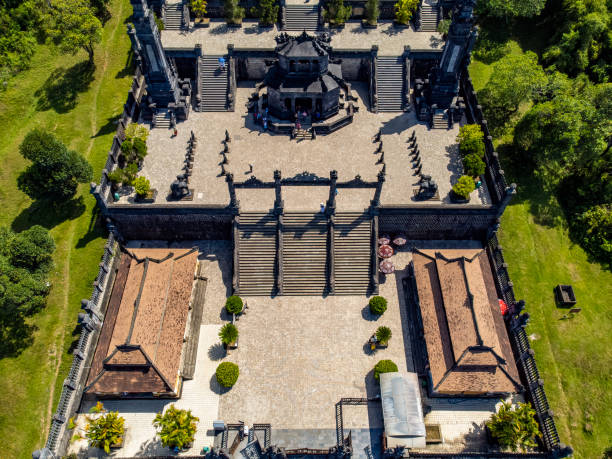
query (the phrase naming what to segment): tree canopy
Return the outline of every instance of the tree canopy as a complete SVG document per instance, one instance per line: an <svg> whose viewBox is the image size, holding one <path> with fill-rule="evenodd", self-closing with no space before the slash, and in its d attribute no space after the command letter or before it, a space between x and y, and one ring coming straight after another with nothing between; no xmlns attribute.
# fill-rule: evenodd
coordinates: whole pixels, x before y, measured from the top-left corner
<svg viewBox="0 0 612 459"><path fill-rule="evenodd" d="M542 10L546 4L546 0L480 0L477 5L479 13L498 18L532 17L537 16Z"/></svg>
<svg viewBox="0 0 612 459"><path fill-rule="evenodd" d="M28 133L19 147L21 155L32 162L18 177L18 187L34 200L43 198L55 201L59 201L72 198L75 194L79 183L88 183L92 178L93 174L91 166L80 154L68 148L50 132L39 129L34 129Z"/></svg>

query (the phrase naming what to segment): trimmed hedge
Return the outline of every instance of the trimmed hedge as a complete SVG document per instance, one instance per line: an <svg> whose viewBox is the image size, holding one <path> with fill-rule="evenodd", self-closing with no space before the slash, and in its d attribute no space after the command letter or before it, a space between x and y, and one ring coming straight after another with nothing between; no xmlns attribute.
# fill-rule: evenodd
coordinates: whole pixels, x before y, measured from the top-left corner
<svg viewBox="0 0 612 459"><path fill-rule="evenodd" d="M225 306L226 310L231 314L237 314L241 312L243 307L243 303L242 299L238 296L231 296L227 298Z"/></svg>
<svg viewBox="0 0 612 459"><path fill-rule="evenodd" d="M369 305L370 311L374 314L378 315L382 315L386 311L387 307L387 301L384 297L378 296L373 296L369 301Z"/></svg>
<svg viewBox="0 0 612 459"><path fill-rule="evenodd" d="M223 362L217 367L216 372L216 376L217 380L221 386L228 388L232 387L236 382L239 376L239 367L235 363L229 362Z"/></svg>
<svg viewBox="0 0 612 459"><path fill-rule="evenodd" d="M398 367L394 362L390 360L381 360L375 365L374 370L374 376L377 381L381 380L380 379L380 373L398 372Z"/></svg>

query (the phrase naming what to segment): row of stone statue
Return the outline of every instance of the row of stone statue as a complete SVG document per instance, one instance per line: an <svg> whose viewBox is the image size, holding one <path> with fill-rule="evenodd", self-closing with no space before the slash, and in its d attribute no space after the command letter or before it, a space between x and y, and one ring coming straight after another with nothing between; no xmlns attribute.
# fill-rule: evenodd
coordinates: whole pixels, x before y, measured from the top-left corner
<svg viewBox="0 0 612 459"><path fill-rule="evenodd" d="M414 175L419 177L418 183L419 187L417 192L415 195L415 199L420 200L432 199L438 191L438 187L437 185L430 175L422 174L422 164L415 131L414 129L408 141L408 147L411 166L414 170Z"/></svg>
<svg viewBox="0 0 612 459"><path fill-rule="evenodd" d="M183 173L177 176L170 186L171 192L171 199L180 200L188 198L192 196L193 192L189 187L189 178L192 174L195 150L197 146L197 140L192 130L191 132L185 157L183 169Z"/></svg>

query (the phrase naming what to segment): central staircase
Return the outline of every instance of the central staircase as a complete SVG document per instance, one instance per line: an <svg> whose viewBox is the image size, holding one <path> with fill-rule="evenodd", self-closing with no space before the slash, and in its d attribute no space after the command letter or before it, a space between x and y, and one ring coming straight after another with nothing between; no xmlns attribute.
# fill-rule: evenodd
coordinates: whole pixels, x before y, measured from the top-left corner
<svg viewBox="0 0 612 459"><path fill-rule="evenodd" d="M239 264L239 290L241 295L272 295L275 289L276 277L277 229L277 217L270 213L254 213L241 213L238 226Z"/></svg>
<svg viewBox="0 0 612 459"><path fill-rule="evenodd" d="M446 110L438 109L433 113L432 120L432 128L437 129L449 129L448 114Z"/></svg>
<svg viewBox="0 0 612 459"><path fill-rule="evenodd" d="M423 0L421 4L420 22L420 26L419 31L424 31L433 32L437 31L438 19L438 5L429 3L427 0Z"/></svg>
<svg viewBox="0 0 612 459"><path fill-rule="evenodd" d="M370 293L372 233L372 220L367 214L359 213L339 213L334 218L334 295L366 295Z"/></svg>
<svg viewBox="0 0 612 459"><path fill-rule="evenodd" d="M308 31L313 32L318 30L318 12L319 6L317 1L311 4L287 4L285 8L285 24L284 31L294 31L301 32L305 30Z"/></svg>
<svg viewBox="0 0 612 459"><path fill-rule="evenodd" d="M228 57L219 55L214 56L210 55L201 57L199 63L199 86L201 89L201 98L199 106L199 111L206 112L223 112L228 110L227 104L228 82L228 75L229 69L228 64ZM226 61L226 70L220 70L218 59L223 56Z"/></svg>
<svg viewBox="0 0 612 459"><path fill-rule="evenodd" d="M169 129L171 126L171 112L167 109L157 109L154 115L155 117L155 128L160 128Z"/></svg>
<svg viewBox="0 0 612 459"><path fill-rule="evenodd" d="M403 58L400 56L379 56L376 60L376 88L378 99L378 108L379 112L399 112L403 111L403 97L404 67Z"/></svg>
<svg viewBox="0 0 612 459"><path fill-rule="evenodd" d="M321 296L327 292L327 251L328 223L326 215L319 213L287 213L283 215L282 243L283 295L302 295Z"/></svg>
<svg viewBox="0 0 612 459"><path fill-rule="evenodd" d="M183 6L182 2L176 3L166 4L166 8L164 24L164 30L181 30L182 28Z"/></svg>

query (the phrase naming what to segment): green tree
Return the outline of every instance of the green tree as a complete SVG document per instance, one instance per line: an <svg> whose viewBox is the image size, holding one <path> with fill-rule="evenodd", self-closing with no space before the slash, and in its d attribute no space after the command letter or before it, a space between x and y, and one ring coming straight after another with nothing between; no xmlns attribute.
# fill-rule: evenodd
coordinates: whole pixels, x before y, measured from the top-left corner
<svg viewBox="0 0 612 459"><path fill-rule="evenodd" d="M463 157L462 160L465 172L468 175L475 178L481 176L485 171L486 165L482 159L476 154L472 153Z"/></svg>
<svg viewBox="0 0 612 459"><path fill-rule="evenodd" d="M411 19L419 4L419 0L399 0L394 4L395 16L395 20L400 24L407 25Z"/></svg>
<svg viewBox="0 0 612 459"><path fill-rule="evenodd" d="M591 207L578 215L574 224L581 239L582 244L588 252L592 254L598 259L612 266L612 206L610 203Z"/></svg>
<svg viewBox="0 0 612 459"><path fill-rule="evenodd" d="M375 334L376 338L382 345L386 345L388 343L392 336L392 332L390 328L385 326L380 326L382 327L378 327Z"/></svg>
<svg viewBox="0 0 612 459"><path fill-rule="evenodd" d="M483 158L485 153L484 134L482 130L478 124L466 124L468 125L461 126L456 140L459 144L460 151L463 156L471 154L476 154L478 157Z"/></svg>
<svg viewBox="0 0 612 459"><path fill-rule="evenodd" d="M365 14L367 22L371 25L375 25L379 16L380 12L379 5L379 0L366 0L365 7Z"/></svg>
<svg viewBox="0 0 612 459"><path fill-rule="evenodd" d="M197 427L198 418L192 415L191 410L178 409L172 404L163 414L158 412L152 424L159 430L158 434L161 440L162 445L169 448L175 448L182 449L187 445L192 444L194 440Z"/></svg>
<svg viewBox="0 0 612 459"><path fill-rule="evenodd" d="M222 362L217 368L215 373L218 383L223 387L228 388L233 387L237 381L239 374L239 367L235 363L229 362Z"/></svg>
<svg viewBox="0 0 612 459"><path fill-rule="evenodd" d="M124 425L125 419L119 416L118 412L110 412L96 418L90 418L86 430L86 436L89 442L89 445L98 448L102 448L108 455L110 452L110 447L116 444L120 444L125 431Z"/></svg>
<svg viewBox="0 0 612 459"><path fill-rule="evenodd" d="M149 193L150 189L150 181L145 177L142 176L137 178L134 181L134 186L136 194L140 197L144 197Z"/></svg>
<svg viewBox="0 0 612 459"><path fill-rule="evenodd" d="M381 360L375 365L374 370L374 377L378 382L380 379L380 374L384 373L393 372L398 372L398 367L394 362L390 360Z"/></svg>
<svg viewBox="0 0 612 459"><path fill-rule="evenodd" d="M519 403L513 407L511 403L503 401L497 413L492 415L492 418L486 423L491 432L492 436L497 440L502 448L509 448L513 451L524 451L528 448L533 448L537 446L535 438L541 436L535 416L535 412L529 403Z"/></svg>
<svg viewBox="0 0 612 459"><path fill-rule="evenodd" d="M546 0L482 0L478 2L477 10L480 15L487 16L509 20L510 19L520 17L534 17L540 14L546 3Z"/></svg>
<svg viewBox="0 0 612 459"><path fill-rule="evenodd" d="M471 193L475 188L475 184L473 178L467 175L462 175L458 180L452 187L452 192L459 197L463 199L469 199Z"/></svg>
<svg viewBox="0 0 612 459"><path fill-rule="evenodd" d="M241 22L245 15L245 9L239 6L239 0L225 0L224 5L225 16L228 24L237 24Z"/></svg>
<svg viewBox="0 0 612 459"><path fill-rule="evenodd" d="M60 50L67 54L76 54L79 49L83 49L87 52L89 59L89 63L93 64L95 45L101 41L102 35L102 24L95 14L95 10L92 8L87 0L53 0L51 3L51 9L48 15L47 26L47 31L50 38L54 43L58 45Z"/></svg>
<svg viewBox="0 0 612 459"><path fill-rule="evenodd" d="M324 12L324 18L329 21L331 25L341 25L345 23L351 17L352 9L350 5L345 6L343 0L329 0L326 5L327 9Z"/></svg>
<svg viewBox="0 0 612 459"><path fill-rule="evenodd" d="M237 327L231 323L227 323L221 327L219 333L219 337L224 344L228 345L236 342L239 333Z"/></svg>
<svg viewBox="0 0 612 459"><path fill-rule="evenodd" d="M39 129L34 129L28 133L19 147L21 155L32 162L18 177L18 187L34 200L44 198L56 201L60 201L72 198L75 194L79 183L86 183L91 181L93 174L91 166L81 155L74 151L70 150L50 132Z"/></svg>
<svg viewBox="0 0 612 459"><path fill-rule="evenodd" d="M28 229L14 235L7 244L7 248L9 259L12 265L19 268L24 268L32 272L40 271L45 272L49 271L52 261L52 254L55 249L55 243L48 230L39 225L35 225Z"/></svg>
<svg viewBox="0 0 612 459"><path fill-rule="evenodd" d="M277 5L275 0L259 0L258 7L252 7L251 13L259 18L259 23L262 25L272 25L277 22L279 10L279 6Z"/></svg>
<svg viewBox="0 0 612 459"><path fill-rule="evenodd" d="M207 13L207 2L204 0L191 0L190 6L191 8L192 13L198 18L204 18Z"/></svg>
<svg viewBox="0 0 612 459"><path fill-rule="evenodd" d="M523 54L510 54L505 56L493 65L493 71L489 80L483 89L479 92L478 97L484 108L485 115L493 131L499 131L513 114L517 112L521 103L530 100L536 92L546 85L547 80L543 71L538 63L536 54L532 52L527 52Z"/></svg>

